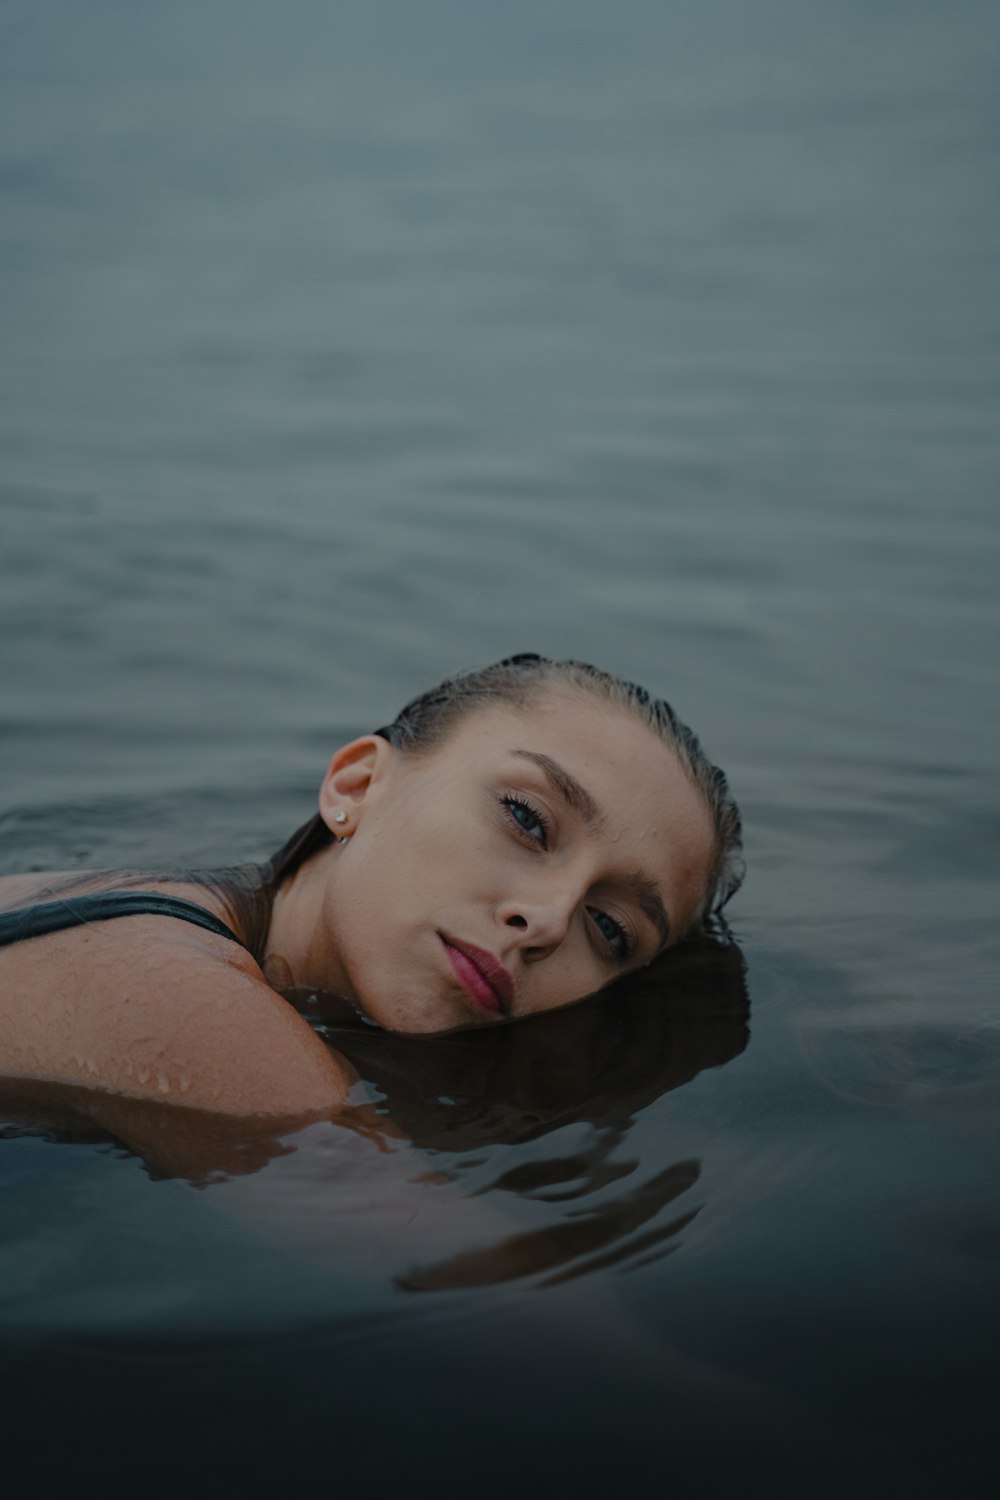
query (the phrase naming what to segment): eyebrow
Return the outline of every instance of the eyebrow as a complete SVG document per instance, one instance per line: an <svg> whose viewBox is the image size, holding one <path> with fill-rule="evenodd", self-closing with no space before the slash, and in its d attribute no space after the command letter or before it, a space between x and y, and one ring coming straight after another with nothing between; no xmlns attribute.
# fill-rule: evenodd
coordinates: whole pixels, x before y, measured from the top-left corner
<svg viewBox="0 0 1000 1500"><path fill-rule="evenodd" d="M543 753L522 749L514 749L511 753L516 756L527 759L537 765L571 809L579 815L588 826L593 827L604 820L604 813L596 802L578 780L556 761Z"/></svg>
<svg viewBox="0 0 1000 1500"><path fill-rule="evenodd" d="M605 813L577 779L555 760L545 754L524 749L515 749L510 753L536 764L557 792L574 812L591 828L604 820ZM640 869L623 876L621 882L644 914L656 928L665 947L670 937L670 924L668 915L656 883Z"/></svg>

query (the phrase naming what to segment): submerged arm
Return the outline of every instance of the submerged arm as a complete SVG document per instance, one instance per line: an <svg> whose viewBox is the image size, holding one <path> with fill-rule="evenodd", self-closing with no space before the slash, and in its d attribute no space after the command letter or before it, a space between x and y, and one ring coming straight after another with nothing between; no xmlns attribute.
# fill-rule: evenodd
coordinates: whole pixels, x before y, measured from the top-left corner
<svg viewBox="0 0 1000 1500"><path fill-rule="evenodd" d="M326 1116L343 1106L356 1075L348 1063L325 1047L302 1019L267 983L253 959L221 938L153 916L135 916L127 922L97 923L5 949L0 974L0 1076L92 1089L95 1093L235 1116Z"/></svg>

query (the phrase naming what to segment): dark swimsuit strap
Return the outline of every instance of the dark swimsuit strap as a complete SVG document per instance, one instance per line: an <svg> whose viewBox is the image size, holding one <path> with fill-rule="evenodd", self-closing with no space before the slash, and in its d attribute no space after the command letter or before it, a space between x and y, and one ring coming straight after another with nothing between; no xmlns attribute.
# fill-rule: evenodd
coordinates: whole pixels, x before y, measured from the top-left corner
<svg viewBox="0 0 1000 1500"><path fill-rule="evenodd" d="M244 946L243 942L225 923L202 907L192 902L164 894L136 890L82 895L0 913L0 946L84 924L137 914L153 913L184 920Z"/></svg>

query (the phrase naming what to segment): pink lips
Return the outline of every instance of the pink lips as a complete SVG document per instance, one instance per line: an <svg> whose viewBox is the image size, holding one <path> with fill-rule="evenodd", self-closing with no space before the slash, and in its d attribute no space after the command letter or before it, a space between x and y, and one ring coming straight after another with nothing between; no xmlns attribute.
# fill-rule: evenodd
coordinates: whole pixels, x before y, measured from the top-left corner
<svg viewBox="0 0 1000 1500"><path fill-rule="evenodd" d="M513 1003L514 987L510 974L493 955L465 942L460 943L439 933L454 970L463 987L482 1008L494 1014L508 1014Z"/></svg>

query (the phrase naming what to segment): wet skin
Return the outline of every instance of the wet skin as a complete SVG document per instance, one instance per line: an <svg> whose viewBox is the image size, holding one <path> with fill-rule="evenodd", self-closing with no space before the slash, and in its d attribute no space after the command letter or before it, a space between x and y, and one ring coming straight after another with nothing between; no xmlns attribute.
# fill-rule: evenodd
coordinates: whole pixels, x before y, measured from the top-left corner
<svg viewBox="0 0 1000 1500"><path fill-rule="evenodd" d="M402 754L376 735L356 740L336 753L320 791L320 811L339 838L302 866L276 895L263 972L245 948L179 921L148 915L90 924L0 949L0 1074L122 1097L235 1115L329 1116L347 1103L356 1074L282 997L302 988L345 996L382 1028L418 1035L495 1024L568 1005L648 961L687 931L703 897L712 844L709 814L670 749L638 720L601 702L559 690L523 709L499 708L472 712L429 754ZM35 875L0 880L0 907L40 900L57 877ZM148 889L167 889L227 916L220 898L199 887L148 882Z"/></svg>
<svg viewBox="0 0 1000 1500"><path fill-rule="evenodd" d="M558 689L523 710L507 706L478 710L459 722L442 744L427 754L403 754L376 736L357 740L336 754L320 792L320 811L337 837L348 836L309 862L278 895L264 971L278 987L328 988L351 998L371 1020L390 1030L427 1033L503 1021L561 1007L650 962L666 946L682 937L698 913L712 856L710 814L670 748L636 717L595 699Z"/></svg>

